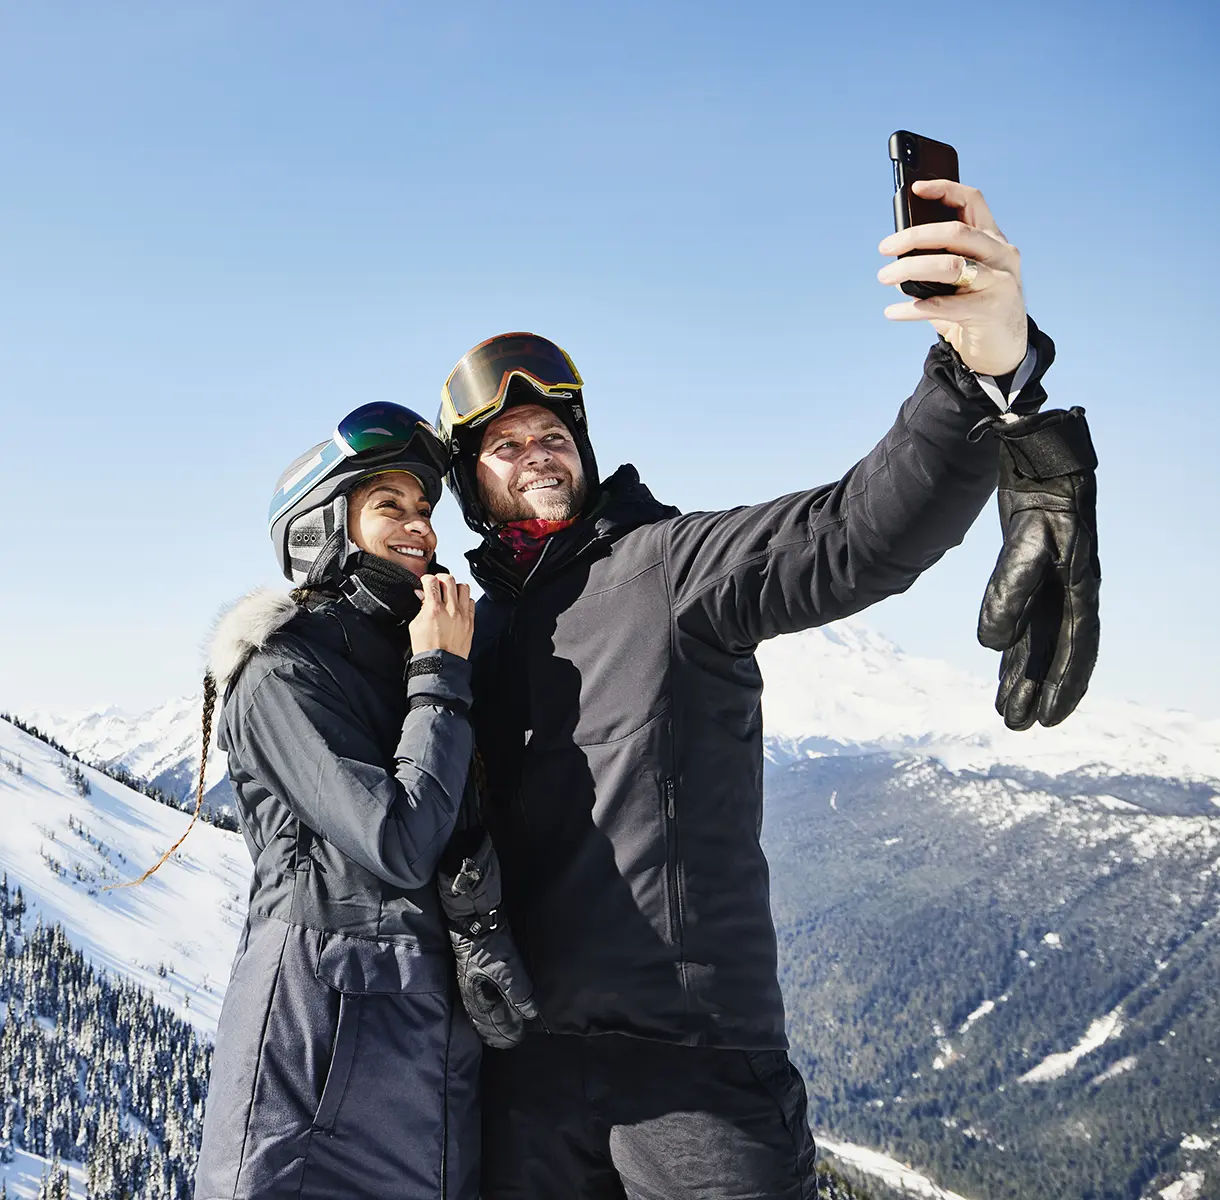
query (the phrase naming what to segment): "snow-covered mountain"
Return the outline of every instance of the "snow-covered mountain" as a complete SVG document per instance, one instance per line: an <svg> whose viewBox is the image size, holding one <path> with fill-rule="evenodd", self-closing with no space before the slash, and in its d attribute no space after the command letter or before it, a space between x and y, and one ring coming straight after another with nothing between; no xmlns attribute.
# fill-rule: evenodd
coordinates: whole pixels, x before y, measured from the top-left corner
<svg viewBox="0 0 1220 1200"><path fill-rule="evenodd" d="M1206 721L1183 712L1163 712L1131 703L1114 703L1087 695L1076 712L1057 728L1008 731L993 707L996 684L940 661L914 657L858 621L843 621L829 627L773 639L759 647L758 658L765 681L764 720L772 759L883 751L937 758L950 768L984 770L994 765L1014 766L1054 775L1089 768L1105 774L1140 774L1189 779L1220 780L1220 720Z"/></svg>
<svg viewBox="0 0 1220 1200"><path fill-rule="evenodd" d="M24 889L31 926L40 914L47 923L61 922L72 944L97 966L131 979L206 1035L213 1036L245 909L251 861L239 835L199 821L179 851L152 877L137 887L104 890L107 886L136 878L183 834L190 817L70 760L43 742L0 720L0 869ZM79 786L69 775L78 770Z"/></svg>
<svg viewBox="0 0 1220 1200"><path fill-rule="evenodd" d="M1058 728L1011 733L993 709L995 683L941 662L911 655L854 619L764 642L757 655L765 678L764 710L769 756L776 763L823 754L852 754L885 751L938 758L953 769L1015 766L1056 774L1088 768L1102 774L1143 774L1186 779L1220 779L1220 722L1087 696L1076 713ZM175 699L142 714L129 714L110 706L73 715L29 714L34 723L85 758L122 767L181 799L194 790L199 763L201 695ZM208 789L224 784L224 756L209 752Z"/></svg>
<svg viewBox="0 0 1220 1200"><path fill-rule="evenodd" d="M19 715L85 759L107 766L118 766L181 800L192 794L197 785L201 743L202 693L175 698L145 712L132 714L112 705L65 715L42 711ZM210 748L206 782L208 790L226 782L225 756L215 751L214 740Z"/></svg>

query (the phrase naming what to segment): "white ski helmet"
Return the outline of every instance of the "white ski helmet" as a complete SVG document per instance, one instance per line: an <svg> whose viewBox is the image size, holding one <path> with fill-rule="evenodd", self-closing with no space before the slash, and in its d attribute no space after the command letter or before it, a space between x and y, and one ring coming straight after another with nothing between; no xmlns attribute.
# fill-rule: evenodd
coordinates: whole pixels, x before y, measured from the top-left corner
<svg viewBox="0 0 1220 1200"><path fill-rule="evenodd" d="M415 411L389 402L374 402L354 410L341 420L331 438L306 451L291 463L278 480L268 513L269 531L282 572L297 586L313 586L340 579L357 548L347 536L347 495L368 476L393 471L404 471L418 480L430 505L439 503L443 477L448 468L448 454L432 426Z"/></svg>

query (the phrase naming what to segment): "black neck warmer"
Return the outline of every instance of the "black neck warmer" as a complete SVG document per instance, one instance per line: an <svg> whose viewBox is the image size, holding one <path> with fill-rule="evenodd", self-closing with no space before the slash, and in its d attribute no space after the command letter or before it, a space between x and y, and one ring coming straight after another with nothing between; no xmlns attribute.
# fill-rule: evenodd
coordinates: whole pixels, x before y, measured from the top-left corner
<svg viewBox="0 0 1220 1200"><path fill-rule="evenodd" d="M356 609L372 617L389 629L409 642L406 626L420 611L421 603L416 593L422 586L419 577L408 569L361 550L351 560L351 565L340 582L340 592Z"/></svg>

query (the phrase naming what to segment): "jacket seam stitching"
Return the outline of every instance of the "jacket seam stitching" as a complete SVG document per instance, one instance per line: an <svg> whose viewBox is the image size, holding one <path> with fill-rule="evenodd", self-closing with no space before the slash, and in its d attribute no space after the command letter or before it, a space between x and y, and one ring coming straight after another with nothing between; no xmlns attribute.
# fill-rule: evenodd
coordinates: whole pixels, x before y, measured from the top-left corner
<svg viewBox="0 0 1220 1200"><path fill-rule="evenodd" d="M578 748L595 748L614 745L634 736L672 711L672 703L667 709L649 718L631 730L617 737L602 741L590 742L573 740L573 744Z"/></svg>
<svg viewBox="0 0 1220 1200"><path fill-rule="evenodd" d="M587 599L593 599L610 594L634 582L647 573L659 568L664 570L664 565L663 557L642 567L633 575L614 584L596 591L582 592L572 603L579 603Z"/></svg>
<svg viewBox="0 0 1220 1200"><path fill-rule="evenodd" d="M674 693L676 673L673 667L677 656L678 629L675 600L670 569L670 554L672 546L673 522L671 518L662 533L661 562L666 588L666 597L669 614L669 651L667 665L667 692L669 700L668 711L670 722L668 777L673 780L672 786L676 787L679 773L678 752L678 739L680 716L676 697ZM678 903L678 912L671 917L677 924L681 937L676 949L685 1021L688 1031L692 1012L692 1005L685 953L685 937L682 928L682 913L679 858L675 856L674 869L675 873L674 888ZM676 835L674 830L665 829L666 840ZM667 888L665 900L667 907L670 902Z"/></svg>
<svg viewBox="0 0 1220 1200"><path fill-rule="evenodd" d="M749 567L772 558L778 553L794 547L808 547L814 542L812 537L769 546L755 555L737 562L721 574L703 585L684 600L681 606L683 610L691 606L709 590L717 586L737 573ZM848 518L844 516L826 523L826 530L846 524ZM672 610L676 615L678 606L672 606Z"/></svg>
<svg viewBox="0 0 1220 1200"><path fill-rule="evenodd" d="M368 942L377 945L408 945L412 943L393 940L396 936L392 934L366 935L346 933L342 930L295 921L251 909L250 915L260 919L274 921L283 925L286 929L299 929L329 935L338 935L352 940ZM448 951L445 946L439 945L434 949L421 948L421 955L439 955L447 957ZM407 934L412 938L418 943L418 935Z"/></svg>
<svg viewBox="0 0 1220 1200"><path fill-rule="evenodd" d="M888 448L882 460L872 472L865 477L862 483L856 490L844 493L844 503L851 501L863 493L876 475L887 469L894 454L913 441L913 435L910 431L910 420L917 415L934 389L928 389L918 396L906 419L907 430L902 438ZM811 536L803 539L787 542L779 546L768 546L766 550L757 555L738 563L701 587L687 598L683 607L692 603L706 591L732 576L736 571L767 559L774 553L795 546L808 546L814 541L811 529ZM826 525L827 529L846 523L849 517L845 514ZM964 395L965 400L971 398Z"/></svg>
<svg viewBox="0 0 1220 1200"><path fill-rule="evenodd" d="M250 690L248 701L240 711L239 720L244 721L253 707L262 688L269 678L274 677L287 684L292 682L284 667L291 664L291 660L282 659L270 665L262 677ZM319 660L311 657L309 665L326 678L328 687L333 687L340 696L345 696L343 686L330 670Z"/></svg>
<svg viewBox="0 0 1220 1200"><path fill-rule="evenodd" d="M260 1032L258 1060L252 1083L241 1149L238 1158L238 1167L234 1177L234 1187L233 1196L237 1196L241 1172L246 1160L246 1148L253 1122L252 1117L255 1100L264 1062L267 1042L267 1031L283 968L283 960L287 942L289 925L286 921L274 976Z"/></svg>

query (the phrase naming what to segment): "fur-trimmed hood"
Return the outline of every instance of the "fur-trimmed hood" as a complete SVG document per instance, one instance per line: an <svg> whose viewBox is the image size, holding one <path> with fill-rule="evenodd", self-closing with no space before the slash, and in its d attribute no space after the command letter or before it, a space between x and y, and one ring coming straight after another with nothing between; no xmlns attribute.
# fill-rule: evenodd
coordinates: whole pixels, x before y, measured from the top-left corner
<svg viewBox="0 0 1220 1200"><path fill-rule="evenodd" d="M255 589L221 611L216 620L208 645L208 670L215 680L218 693L223 695L229 682L241 669L253 654L263 649L269 639L301 611L301 606L289 594L264 587Z"/></svg>

